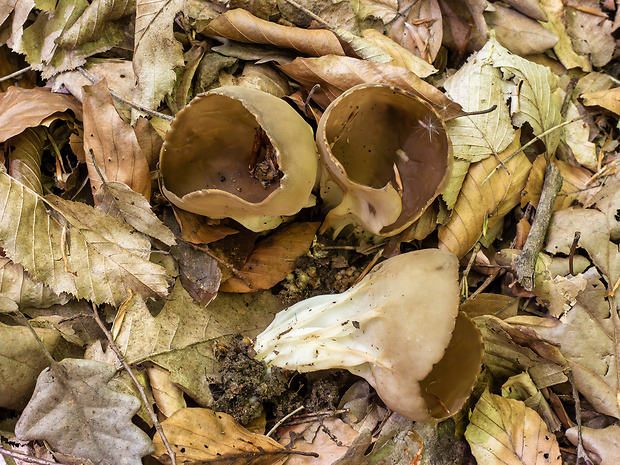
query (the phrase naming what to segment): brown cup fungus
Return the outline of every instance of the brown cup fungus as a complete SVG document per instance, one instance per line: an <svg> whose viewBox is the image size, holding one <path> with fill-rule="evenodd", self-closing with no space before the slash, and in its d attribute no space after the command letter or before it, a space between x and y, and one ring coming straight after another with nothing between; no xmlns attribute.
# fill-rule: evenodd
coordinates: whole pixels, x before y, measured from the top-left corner
<svg viewBox="0 0 620 465"><path fill-rule="evenodd" d="M366 379L389 408L410 419L425 422L437 422L457 413L469 396L479 373L482 357L482 344L480 335L472 321L459 310L458 260L451 252L437 249L426 249L407 253L391 258L378 265L358 283L342 294L316 296L297 303L277 314L270 326L257 336L254 346L257 358L271 365L302 372L341 368Z"/></svg>
<svg viewBox="0 0 620 465"><path fill-rule="evenodd" d="M421 99L401 89L381 84L362 84L349 89L331 103L319 121L316 138L321 160L321 196L330 210L322 227L322 232L332 227L337 235L346 225L353 224L379 236L391 236L401 232L416 221L447 185L453 162L452 150L443 120L436 111Z"/></svg>
<svg viewBox="0 0 620 465"><path fill-rule="evenodd" d="M160 156L160 167L163 193L176 207L212 218L231 218L252 231L261 231L274 228L282 222L284 217L295 214L305 207L314 205L315 199L311 192L316 180L318 160L312 129L295 110L282 100L259 90L242 87L220 87L199 96L177 114L166 134Z"/></svg>

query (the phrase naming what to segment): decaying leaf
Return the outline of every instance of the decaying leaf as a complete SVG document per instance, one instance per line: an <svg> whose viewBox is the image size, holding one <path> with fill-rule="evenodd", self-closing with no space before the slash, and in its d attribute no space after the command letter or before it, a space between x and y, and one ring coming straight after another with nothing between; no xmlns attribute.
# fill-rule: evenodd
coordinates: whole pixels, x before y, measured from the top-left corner
<svg viewBox="0 0 620 465"><path fill-rule="evenodd" d="M48 89L40 88L27 89L16 87L11 87L5 92L0 95L0 142L3 142L30 127L36 127L59 117L64 112L71 110L78 119L82 119L81 105L72 97L66 94L52 93Z"/></svg>
<svg viewBox="0 0 620 465"><path fill-rule="evenodd" d="M562 461L556 437L548 431L544 422L535 411L525 406L524 402L508 399L492 394L487 389L477 403L466 431L465 436L479 465L493 465L519 463L530 465L561 465Z"/></svg>
<svg viewBox="0 0 620 465"><path fill-rule="evenodd" d="M584 93L580 96L583 100L584 105L589 106L599 106L620 115L620 86L612 89Z"/></svg>
<svg viewBox="0 0 620 465"><path fill-rule="evenodd" d="M57 293L66 292L92 301L97 304L107 302L119 305L126 299L130 289L144 296L162 296L167 294L168 276L163 268L148 261L151 247L150 241L120 220L105 214L81 202L70 202L54 196L42 198L7 175L0 172L0 192L6 193L0 204L4 217L14 220L0 222L0 244L4 249L7 257L24 267L34 279L41 281Z"/></svg>
<svg viewBox="0 0 620 465"><path fill-rule="evenodd" d="M50 362L28 328L21 326L9 326L0 322L0 407L4 408L20 410L26 406L34 390L37 378L42 370L49 366ZM35 331L48 352L53 352L60 340L60 333L55 330L36 327Z"/></svg>
<svg viewBox="0 0 620 465"><path fill-rule="evenodd" d="M268 44L283 47L292 48L297 51L311 56L336 55L345 55L337 36L333 32L323 29L311 30L284 26L258 18L243 9L234 9L226 12L210 22L206 29L200 32L204 34L215 35L242 42Z"/></svg>
<svg viewBox="0 0 620 465"><path fill-rule="evenodd" d="M520 195L525 185L532 164L522 152L504 164L505 170L494 157L490 157L471 166L466 177L453 210L452 216L446 225L438 228L440 247L452 251L455 255L462 257L473 247L483 234L485 225L490 228L520 202ZM515 137L513 143L497 157L503 162L519 148L519 137Z"/></svg>
<svg viewBox="0 0 620 465"><path fill-rule="evenodd" d="M582 56L587 57L594 67L601 67L606 65L612 58L616 46L614 38L611 33L614 30L612 21L605 17L606 15L602 10L600 2L593 0L578 0L566 5L567 32L572 41L575 52Z"/></svg>
<svg viewBox="0 0 620 465"><path fill-rule="evenodd" d="M133 396L112 391L107 385L116 370L114 366L89 360L66 359L54 364L40 375L32 398L24 410L15 428L16 436L22 440L46 440L55 451L78 458L91 460L95 464L122 463L130 465L140 465L142 457L154 451L150 438L130 421L140 406L140 401Z"/></svg>
<svg viewBox="0 0 620 465"><path fill-rule="evenodd" d="M9 144L13 147L9 154L9 162L8 171L11 176L39 195L43 195L43 189L41 177L41 163L44 146L47 138L43 127L27 128L20 134L10 139Z"/></svg>
<svg viewBox="0 0 620 465"><path fill-rule="evenodd" d="M84 108L84 145L91 187L94 194L102 183L100 176L93 163L97 163L98 168L104 175L106 180L123 182L148 199L150 195L151 184L149 168L132 127L121 119L115 108L105 80L91 86L84 86L82 95Z"/></svg>
<svg viewBox="0 0 620 465"><path fill-rule="evenodd" d="M124 219L129 224L138 231L162 242L167 245L172 245L176 242L174 234L161 222L153 212L147 199L124 183L116 181L110 181L101 184L94 196L98 203L98 208L106 214Z"/></svg>
<svg viewBox="0 0 620 465"><path fill-rule="evenodd" d="M614 465L617 461L620 454L620 426L616 425L612 425L605 428L597 429L582 426L581 431L584 446L586 450L597 455L600 458L599 465ZM573 427L566 430L566 436L574 445L578 445L578 431L577 427Z"/></svg>
<svg viewBox="0 0 620 465"><path fill-rule="evenodd" d="M185 408L178 411L162 422L162 427L167 438L170 442L177 458L180 462L192 464L199 463L224 463L232 465L268 465L276 463L287 454L286 449L271 438L250 432L241 426L229 415L202 408ZM159 436L154 437L155 450L154 454L163 464L171 464L170 458Z"/></svg>
<svg viewBox="0 0 620 465"><path fill-rule="evenodd" d="M244 265L239 271L239 275L228 279L220 287L220 291L227 292L252 292L264 289L269 289L282 280L295 269L295 260L307 252L311 245L319 226L318 222L313 223L295 222L274 233L264 240L258 243L256 247L250 255Z"/></svg>

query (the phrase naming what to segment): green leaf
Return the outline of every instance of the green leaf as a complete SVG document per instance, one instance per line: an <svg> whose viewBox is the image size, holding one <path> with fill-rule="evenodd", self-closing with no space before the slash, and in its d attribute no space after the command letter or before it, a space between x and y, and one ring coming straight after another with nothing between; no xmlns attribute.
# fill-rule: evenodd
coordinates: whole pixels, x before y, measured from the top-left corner
<svg viewBox="0 0 620 465"><path fill-rule="evenodd" d="M22 265L33 278L47 285L58 294L66 292L91 301L97 304L108 303L119 305L127 298L130 289L146 297L166 296L169 277L164 268L149 261L150 241L118 218L112 217L83 203L67 201L54 196L43 198L9 176L5 173L0 172L0 244L4 249L7 257L14 262Z"/></svg>
<svg viewBox="0 0 620 465"><path fill-rule="evenodd" d="M89 360L66 359L41 373L34 394L15 427L16 436L22 440L45 440L59 453L89 460L96 464L142 465L141 457L154 452L154 446L146 434L130 421L141 405L137 397L112 391L107 385L116 372L115 366Z"/></svg>

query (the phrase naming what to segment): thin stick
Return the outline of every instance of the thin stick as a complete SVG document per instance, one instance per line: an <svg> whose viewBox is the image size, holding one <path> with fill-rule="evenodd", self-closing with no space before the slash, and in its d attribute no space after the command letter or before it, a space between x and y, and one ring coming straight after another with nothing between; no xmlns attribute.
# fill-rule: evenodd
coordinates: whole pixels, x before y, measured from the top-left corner
<svg viewBox="0 0 620 465"><path fill-rule="evenodd" d="M568 370L568 376L572 389L573 398L575 403L575 414L578 432L577 458L576 463L579 464L582 457L586 463L593 463L591 459L588 455L583 447L581 419L580 402L579 393L576 386L572 370Z"/></svg>
<svg viewBox="0 0 620 465"><path fill-rule="evenodd" d="M302 405L293 411L288 414L278 421L266 435L268 437L269 437L276 431L278 427L288 419L294 415L298 412L306 408Z"/></svg>
<svg viewBox="0 0 620 465"><path fill-rule="evenodd" d="M335 28L323 19L308 9L293 0L286 0L284 1L295 7L309 16L320 24L328 29L332 30Z"/></svg>
<svg viewBox="0 0 620 465"><path fill-rule="evenodd" d="M108 88L109 91L112 97L134 108L150 115L153 116L170 121L174 120L173 116L168 115L149 109L141 105L126 99L119 94L113 90ZM88 72L82 67L77 67L78 71L90 81L93 83L98 83L101 79L93 75Z"/></svg>
<svg viewBox="0 0 620 465"><path fill-rule="evenodd" d="M139 393L159 435L161 437L171 461L171 465L176 465L176 459L175 454L170 445L165 435L162 427L153 409L148 400L143 388L135 376L131 368L116 345L109 330L104 325L99 316L95 305L91 303L93 311L93 317L98 325L104 333L108 339L109 345L116 355L118 359L131 378Z"/></svg>
<svg viewBox="0 0 620 465"><path fill-rule="evenodd" d="M523 285L526 290L531 291L533 288L535 267L538 255L542 249L543 244L552 215L556 197L562 186L563 179L557 166L550 162L545 169L545 178L543 187L535 218L525 243L523 250L515 260L515 266L518 280Z"/></svg>
<svg viewBox="0 0 620 465"><path fill-rule="evenodd" d="M54 462L43 459L36 458L22 453L10 450L0 447L0 455L4 455L27 462L31 463L35 463L41 465L63 465L58 462Z"/></svg>
<svg viewBox="0 0 620 465"><path fill-rule="evenodd" d="M27 67L10 74L0 78L0 82L6 81L12 79L21 75L31 70L31 66Z"/></svg>
<svg viewBox="0 0 620 465"><path fill-rule="evenodd" d="M20 310L18 310L12 313L16 314L21 320L22 320L33 335L37 343L43 351L45 356L48 360L51 365L57 363L52 356L47 348L43 343L41 339L29 322Z"/></svg>

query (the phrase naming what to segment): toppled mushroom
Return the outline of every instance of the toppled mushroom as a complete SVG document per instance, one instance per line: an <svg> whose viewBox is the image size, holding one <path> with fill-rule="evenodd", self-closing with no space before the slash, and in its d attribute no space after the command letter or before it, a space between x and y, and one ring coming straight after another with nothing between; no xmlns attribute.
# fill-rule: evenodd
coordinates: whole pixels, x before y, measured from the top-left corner
<svg viewBox="0 0 620 465"><path fill-rule="evenodd" d="M232 218L254 232L275 228L283 221L283 217L293 215L305 207L314 205L315 199L311 192L315 184L318 160L312 129L295 110L282 100L259 90L243 87L220 87L197 97L185 108L178 113L166 135L160 156L160 166L163 193L173 204L182 209L213 218Z"/></svg>
<svg viewBox="0 0 620 465"><path fill-rule="evenodd" d="M443 121L437 112L419 98L403 90L382 84L362 84L349 89L331 103L319 121L316 138L322 167L321 182L321 196L330 209L321 231L333 228L336 236L349 223L381 236L390 236L400 233L418 219L431 203L445 188L449 179L453 161L451 146Z"/></svg>
<svg viewBox="0 0 620 465"><path fill-rule="evenodd" d="M342 294L318 296L300 302L277 314L271 325L257 337L254 347L258 358L270 365L303 372L334 368L343 368L366 379L389 408L415 421L436 422L456 413L468 397L480 370L482 354L481 337L471 321L459 311L458 260L449 252L437 249L424 249L390 258L376 267L360 282Z"/></svg>

